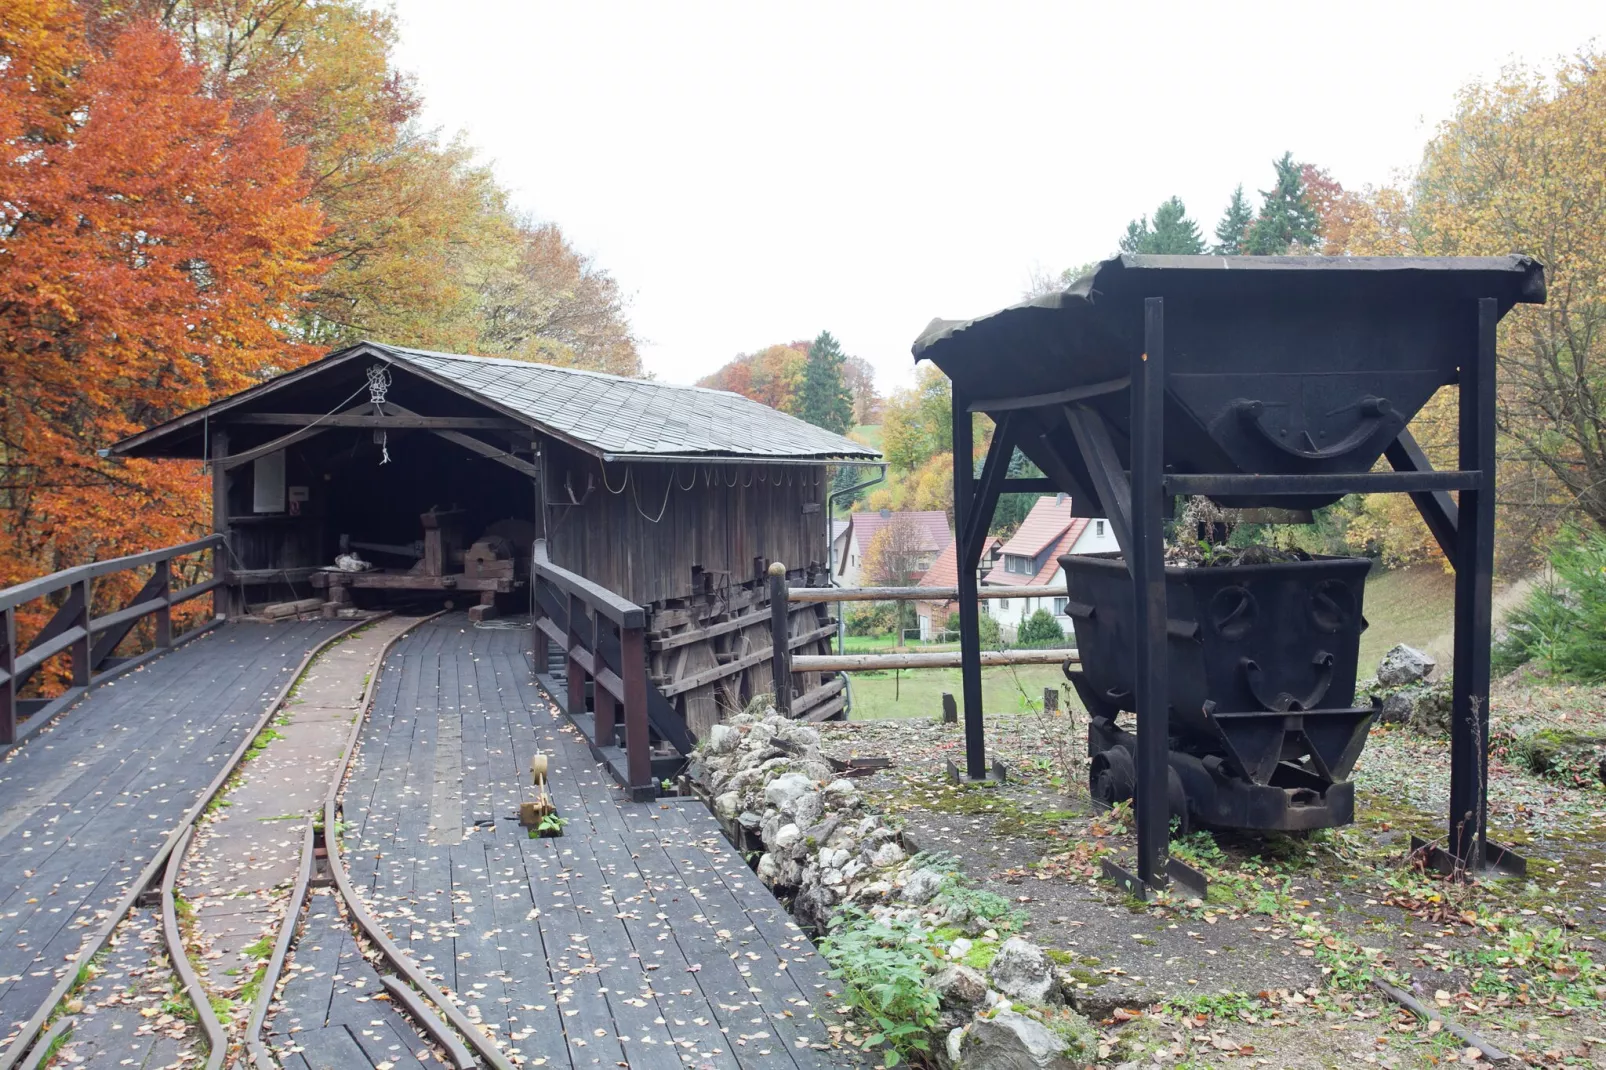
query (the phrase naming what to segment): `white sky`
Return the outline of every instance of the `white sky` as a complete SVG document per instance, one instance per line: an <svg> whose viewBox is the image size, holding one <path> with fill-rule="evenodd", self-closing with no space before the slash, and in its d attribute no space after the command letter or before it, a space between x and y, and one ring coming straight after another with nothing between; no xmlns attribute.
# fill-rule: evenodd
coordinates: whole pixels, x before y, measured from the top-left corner
<svg viewBox="0 0 1606 1070"><path fill-rule="evenodd" d="M1238 4L926 2L588 3L396 0L403 31L398 63L418 76L427 124L466 133L525 211L554 222L632 294L631 316L649 369L668 381L690 382L740 353L831 329L847 350L873 362L884 390L913 379L909 345L932 317L966 318L1017 301L1035 265L1056 270L1110 254L1127 222L1178 193L1208 236L1238 181L1251 193L1270 184L1271 160L1285 151L1325 167L1348 187L1384 182L1416 162L1426 138L1451 111L1457 89L1515 59L1544 64L1606 35L1606 2L1485 3L1481 0Z"/></svg>

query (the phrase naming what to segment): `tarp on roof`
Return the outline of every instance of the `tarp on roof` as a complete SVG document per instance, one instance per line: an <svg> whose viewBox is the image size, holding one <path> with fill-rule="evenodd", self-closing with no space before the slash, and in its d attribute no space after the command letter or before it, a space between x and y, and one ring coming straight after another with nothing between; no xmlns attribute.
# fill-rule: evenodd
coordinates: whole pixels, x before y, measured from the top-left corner
<svg viewBox="0 0 1606 1070"><path fill-rule="evenodd" d="M624 459L879 461L880 454L871 448L734 393L522 361L433 352L365 341L117 443L110 453L166 457L163 440L198 421L259 400L290 383L302 382L355 361L385 361L478 401L608 460Z"/></svg>

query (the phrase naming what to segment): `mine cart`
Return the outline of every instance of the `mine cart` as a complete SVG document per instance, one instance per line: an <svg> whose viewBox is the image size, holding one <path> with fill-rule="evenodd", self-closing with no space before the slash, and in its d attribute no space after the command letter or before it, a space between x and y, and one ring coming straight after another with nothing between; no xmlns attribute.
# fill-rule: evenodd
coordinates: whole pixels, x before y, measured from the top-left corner
<svg viewBox="0 0 1606 1070"><path fill-rule="evenodd" d="M1519 866L1521 860L1486 839L1485 802L1493 520L1495 338L1498 322L1516 303L1544 301L1544 269L1529 257L1498 258L1118 257L1065 290L973 321L934 321L913 347L917 358L933 360L953 381L955 480L968 775L984 774L975 568L999 493L1038 490L1070 494L1075 515L1107 518L1122 552L1117 558L1062 557L1081 664L1068 671L1091 715L1092 791L1106 802L1134 799L1139 830L1136 873L1111 865L1110 873L1140 895L1187 871L1164 857L1169 828L1191 826L1297 830L1338 825L1353 819L1352 771L1374 714L1371 699L1354 694L1367 560L1275 555L1250 565L1166 567L1163 532L1179 497L1203 495L1221 506L1308 511L1360 492L1409 492L1456 571L1451 810L1441 864L1473 870L1486 864ZM1433 471L1406 425L1441 386L1459 386L1459 463L1456 471ZM994 420L994 438L979 476L972 468L971 413ZM1018 447L1047 477L1009 478L1009 461Z"/></svg>

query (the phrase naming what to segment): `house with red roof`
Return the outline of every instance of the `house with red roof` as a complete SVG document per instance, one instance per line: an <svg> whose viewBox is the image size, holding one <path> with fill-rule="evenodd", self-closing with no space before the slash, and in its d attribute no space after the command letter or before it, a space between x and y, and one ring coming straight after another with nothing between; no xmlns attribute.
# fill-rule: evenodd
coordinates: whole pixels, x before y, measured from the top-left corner
<svg viewBox="0 0 1606 1070"><path fill-rule="evenodd" d="M1073 516L1071 499L1064 494L1039 498L1017 531L997 549L991 569L981 579L982 587L1020 587L1021 597L986 599L981 602L981 611L995 616L1005 637L1011 639L1021 623L1041 608L1048 610L1069 636L1073 625L1066 613L1066 579L1057 559L1065 555L1116 552L1120 551L1109 523L1104 519Z"/></svg>
<svg viewBox="0 0 1606 1070"><path fill-rule="evenodd" d="M944 510L918 511L893 511L884 509L878 511L852 512L838 544L842 548L834 554L834 579L837 587L877 586L876 578L864 575L865 559L876 536L896 521L906 525L908 545L902 548L909 556L907 566L911 573L923 573L929 570L943 549L955 540L947 514Z"/></svg>

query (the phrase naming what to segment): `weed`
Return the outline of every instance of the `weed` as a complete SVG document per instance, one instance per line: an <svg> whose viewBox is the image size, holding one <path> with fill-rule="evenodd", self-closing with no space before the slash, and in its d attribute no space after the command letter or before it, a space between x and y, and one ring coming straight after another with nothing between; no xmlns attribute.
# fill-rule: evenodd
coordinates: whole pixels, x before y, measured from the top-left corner
<svg viewBox="0 0 1606 1070"><path fill-rule="evenodd" d="M858 908L849 906L837 911L819 950L833 968L832 976L844 981L846 1001L870 1023L874 1031L861 1043L865 1049L885 1049L885 1065L890 1067L914 1060L924 1061L931 1052L932 1036L939 1023L939 998L925 976L939 964L927 941L926 935L916 922L880 922Z"/></svg>

